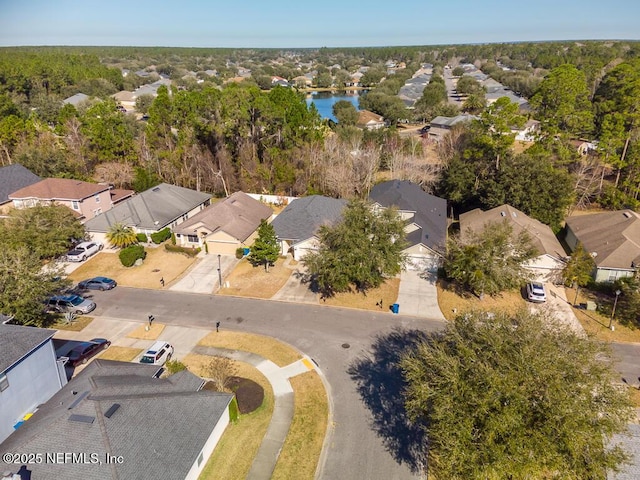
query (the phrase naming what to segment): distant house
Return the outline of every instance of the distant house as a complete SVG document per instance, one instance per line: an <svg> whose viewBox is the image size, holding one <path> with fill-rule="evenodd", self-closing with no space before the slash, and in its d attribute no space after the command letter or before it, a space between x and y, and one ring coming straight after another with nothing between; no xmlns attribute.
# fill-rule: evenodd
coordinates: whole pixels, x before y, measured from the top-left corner
<svg viewBox="0 0 640 480"><path fill-rule="evenodd" d="M408 181L392 180L375 185L370 192L369 199L373 202L375 207L382 208L396 207L406 223L405 231L408 244L404 251L408 259L408 268L419 270L435 270L445 252L448 223L446 214L447 210L446 200L427 193L417 184Z"/></svg>
<svg viewBox="0 0 640 480"><path fill-rule="evenodd" d="M295 85L299 86L303 85L308 87L312 85L312 79L311 79L304 75L300 75L300 76L295 77L291 80Z"/></svg>
<svg viewBox="0 0 640 480"><path fill-rule="evenodd" d="M536 136L540 130L540 122L536 120L528 120L522 128L518 130L512 130L512 133L515 133L515 140L527 142L533 142Z"/></svg>
<svg viewBox="0 0 640 480"><path fill-rule="evenodd" d="M574 140L570 140L570 144L576 149L581 156L584 156L595 153L597 150L597 142L591 142L583 140L575 139Z"/></svg>
<svg viewBox="0 0 640 480"><path fill-rule="evenodd" d="M257 230L262 220L269 220L273 213L272 209L242 192L236 192L227 198L209 206L181 224L174 229L177 244L185 246L203 247L206 243L208 252L219 254L234 254L237 248L251 247L257 236Z"/></svg>
<svg viewBox="0 0 640 480"><path fill-rule="evenodd" d="M167 227L173 229L202 210L210 204L211 195L182 187L162 183L128 199L106 212L86 222L85 227L95 241L106 241L106 234L112 226L119 223L133 228L135 232L149 234L157 232Z"/></svg>
<svg viewBox="0 0 640 480"><path fill-rule="evenodd" d="M133 92L129 91L121 91L111 96L114 98L118 104L122 105L125 109L134 111L137 97Z"/></svg>
<svg viewBox="0 0 640 480"><path fill-rule="evenodd" d="M347 204L345 200L316 195L296 199L290 202L284 210L276 216L272 223L280 245L282 256L291 253L295 260L301 260L307 253L317 251L319 244L316 234L321 225L327 225L332 226L341 219L342 212Z"/></svg>
<svg viewBox="0 0 640 480"><path fill-rule="evenodd" d="M41 178L20 164L13 164L4 167L0 167L0 213L5 213L13 205L9 195L25 187L32 185L41 181Z"/></svg>
<svg viewBox="0 0 640 480"><path fill-rule="evenodd" d="M615 211L568 217L566 221L566 242L573 252L578 242L582 243L586 251L591 253L597 267L593 275L596 282L612 282L621 278L634 276L640 267L640 215L632 210Z"/></svg>
<svg viewBox="0 0 640 480"><path fill-rule="evenodd" d="M109 184L96 184L72 179L54 178L47 178L16 191L9 195L16 209L28 208L37 205L51 205L55 204L68 206L81 221L85 221L112 209L117 203L134 194L132 190L113 189Z"/></svg>
<svg viewBox="0 0 640 480"><path fill-rule="evenodd" d="M158 366L96 359L92 362L33 414L31 418L0 445L2 451L29 454L53 455L50 460L29 464L30 478L41 480L80 479L130 479L143 480L174 479L196 480L203 469L230 421L229 406L233 398L232 394L203 390L204 380L185 370L163 378L157 378L161 373ZM14 473L21 465L4 465L3 470L15 468Z"/></svg>
<svg viewBox="0 0 640 480"><path fill-rule="evenodd" d="M546 281L555 282L560 280L562 271L565 265L566 252L549 226L544 224L539 221L528 216L514 207L505 204L486 211L477 209L461 214L459 218L461 239L465 241L471 233L481 233L489 223L505 222L511 225L514 236L525 230L531 238L532 244L538 252L537 256L525 264L523 266L532 272L539 281Z"/></svg>
<svg viewBox="0 0 640 480"><path fill-rule="evenodd" d="M272 76L271 78L271 82L272 86L279 86L288 87L290 86L289 82L285 78L277 76Z"/></svg>
<svg viewBox="0 0 640 480"><path fill-rule="evenodd" d="M24 423L41 404L47 401L68 382L63 362L57 361L52 341L55 330L0 323L0 443Z"/></svg>
<svg viewBox="0 0 640 480"><path fill-rule="evenodd" d="M75 107L77 107L84 102L85 102L91 98L87 95L83 93L78 93L74 95L63 100L63 104L70 104L74 106Z"/></svg>
<svg viewBox="0 0 640 480"><path fill-rule="evenodd" d="M429 137L437 141L441 139L445 135L456 125L460 123L467 123L478 118L474 116L464 114L453 117L438 116L431 120L430 124Z"/></svg>
<svg viewBox="0 0 640 480"><path fill-rule="evenodd" d="M382 116L370 111L366 110L360 110L358 113L358 118L356 126L363 129L372 130L376 130L382 128L384 128L386 124L384 119Z"/></svg>

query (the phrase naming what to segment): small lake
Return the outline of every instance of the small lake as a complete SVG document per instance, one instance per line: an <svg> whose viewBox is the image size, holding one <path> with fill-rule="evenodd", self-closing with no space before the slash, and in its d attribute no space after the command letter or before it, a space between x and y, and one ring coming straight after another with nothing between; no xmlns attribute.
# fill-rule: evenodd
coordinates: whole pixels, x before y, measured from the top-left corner
<svg viewBox="0 0 640 480"><path fill-rule="evenodd" d="M311 92L306 99L307 106L310 106L312 102L323 119L329 119L335 122L337 121L333 114L333 105L342 99L351 102L358 111L359 109L359 100L360 96L366 94L366 90L350 90L352 91L330 92Z"/></svg>

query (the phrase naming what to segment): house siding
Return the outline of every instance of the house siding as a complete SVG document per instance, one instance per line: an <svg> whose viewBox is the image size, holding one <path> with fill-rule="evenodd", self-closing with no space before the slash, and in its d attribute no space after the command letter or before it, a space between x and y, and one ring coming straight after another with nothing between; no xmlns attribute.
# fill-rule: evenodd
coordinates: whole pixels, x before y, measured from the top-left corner
<svg viewBox="0 0 640 480"><path fill-rule="evenodd" d="M214 428L202 449L198 454L194 463L185 478L185 480L198 480L200 473L201 473L228 425L230 423L229 406L227 407ZM198 460L202 454L202 460L198 466Z"/></svg>
<svg viewBox="0 0 640 480"><path fill-rule="evenodd" d="M632 277L635 275L635 271L633 270L611 269L607 268L597 268L595 275L595 281L599 283L600 282L613 282L619 279L623 278Z"/></svg>
<svg viewBox="0 0 640 480"><path fill-rule="evenodd" d="M37 406L47 401L66 384L66 376L62 379L59 374L55 351L51 339L31 352L27 356L7 370L5 374L9 383L8 388L0 393L0 443L6 439L14 430L13 426L27 414L33 412Z"/></svg>

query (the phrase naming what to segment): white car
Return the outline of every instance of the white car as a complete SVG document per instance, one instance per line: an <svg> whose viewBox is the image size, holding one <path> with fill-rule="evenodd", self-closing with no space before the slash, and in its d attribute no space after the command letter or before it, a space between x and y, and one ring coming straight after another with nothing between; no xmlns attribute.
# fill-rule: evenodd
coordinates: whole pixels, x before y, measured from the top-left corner
<svg viewBox="0 0 640 480"><path fill-rule="evenodd" d="M538 303L542 303L546 302L546 294L543 283L537 282L531 282L527 284L526 289L527 293L527 297L529 301Z"/></svg>
<svg viewBox="0 0 640 480"><path fill-rule="evenodd" d="M103 244L98 242L82 242L75 246L73 250L69 251L66 256L67 261L80 262L84 261L91 256L97 253L103 249Z"/></svg>
<svg viewBox="0 0 640 480"><path fill-rule="evenodd" d="M161 366L171 359L174 352L173 346L166 342L162 341L157 341L139 358L139 363L148 364L159 365Z"/></svg>

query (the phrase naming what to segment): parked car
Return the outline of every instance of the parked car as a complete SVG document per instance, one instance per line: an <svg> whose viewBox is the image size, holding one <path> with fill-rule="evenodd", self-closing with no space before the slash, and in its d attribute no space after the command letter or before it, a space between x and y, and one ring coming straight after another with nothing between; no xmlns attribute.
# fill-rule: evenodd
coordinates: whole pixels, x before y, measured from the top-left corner
<svg viewBox="0 0 640 480"><path fill-rule="evenodd" d="M115 280L105 277L100 276L84 280L78 283L78 288L82 290L101 290L101 291L113 289L117 286L117 282Z"/></svg>
<svg viewBox="0 0 640 480"><path fill-rule="evenodd" d="M66 257L68 261L79 262L84 261L91 256L97 253L103 249L103 244L98 242L81 242L68 252Z"/></svg>
<svg viewBox="0 0 640 480"><path fill-rule="evenodd" d="M431 127L429 126L431 125L425 125L419 130L420 134L424 134L428 133Z"/></svg>
<svg viewBox="0 0 640 480"><path fill-rule="evenodd" d="M82 342L73 348L67 355L69 359L69 364L74 367L80 364L87 363L88 360L99 352L109 347L111 342L103 338L95 338L87 342Z"/></svg>
<svg viewBox="0 0 640 480"><path fill-rule="evenodd" d="M546 302L546 293L543 284L538 282L531 282L527 284L526 288L527 294L528 301L540 303Z"/></svg>
<svg viewBox="0 0 640 480"><path fill-rule="evenodd" d="M156 341L142 356L138 363L158 365L162 366L165 363L171 359L174 349L169 343L162 341Z"/></svg>
<svg viewBox="0 0 640 480"><path fill-rule="evenodd" d="M51 312L63 313L70 312L78 314L85 314L89 313L95 309L96 305L93 301L77 295L57 295L49 298L46 302L46 311Z"/></svg>

